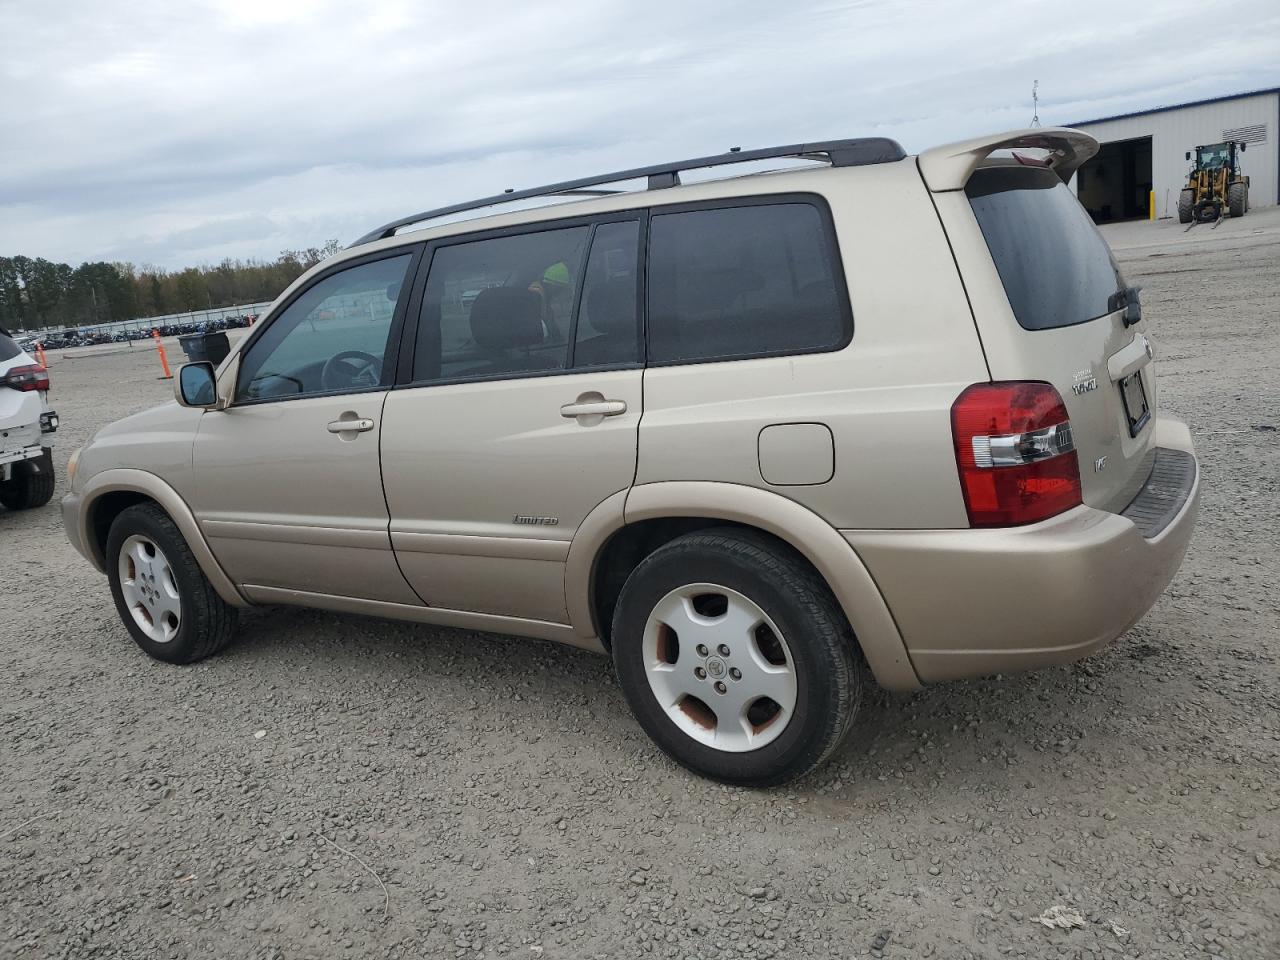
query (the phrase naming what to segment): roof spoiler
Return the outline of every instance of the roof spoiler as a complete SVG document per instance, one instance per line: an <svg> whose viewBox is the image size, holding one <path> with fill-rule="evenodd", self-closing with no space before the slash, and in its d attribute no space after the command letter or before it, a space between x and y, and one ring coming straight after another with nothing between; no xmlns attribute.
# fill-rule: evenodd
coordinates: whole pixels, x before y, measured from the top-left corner
<svg viewBox="0 0 1280 960"><path fill-rule="evenodd" d="M934 147L919 154L918 165L929 191L937 192L963 189L975 169L994 151L1019 148L1034 148L1048 150L1047 163L1067 184L1078 168L1098 151L1100 145L1093 137L1078 130L1067 128L1027 128Z"/></svg>

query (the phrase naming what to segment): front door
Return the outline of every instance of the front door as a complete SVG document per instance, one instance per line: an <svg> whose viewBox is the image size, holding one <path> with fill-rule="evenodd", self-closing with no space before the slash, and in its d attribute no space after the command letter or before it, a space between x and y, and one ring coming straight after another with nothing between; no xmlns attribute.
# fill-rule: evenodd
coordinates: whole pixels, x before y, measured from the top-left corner
<svg viewBox="0 0 1280 960"><path fill-rule="evenodd" d="M421 599L431 606L556 623L568 623L564 586L565 562L574 533L592 508L633 484L643 374L638 310L640 221L632 217L462 239L433 249L416 328L405 339L412 342L408 385L389 394L383 416L383 479L391 520L391 537L402 571Z"/></svg>
<svg viewBox="0 0 1280 960"><path fill-rule="evenodd" d="M406 278L419 250L415 248L382 253L321 275L273 316L242 352L233 405L202 416L194 450L196 514L213 552L230 576L255 600L281 599L274 590L419 604L398 570L391 548L379 460L379 442L394 357L388 350L407 302Z"/></svg>

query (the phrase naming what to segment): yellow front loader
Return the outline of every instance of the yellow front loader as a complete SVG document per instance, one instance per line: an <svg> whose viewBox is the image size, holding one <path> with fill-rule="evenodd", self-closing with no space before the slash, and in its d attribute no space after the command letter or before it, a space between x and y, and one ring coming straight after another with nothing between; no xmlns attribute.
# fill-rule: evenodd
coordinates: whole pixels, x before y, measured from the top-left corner
<svg viewBox="0 0 1280 960"><path fill-rule="evenodd" d="M1184 224L1214 222L1228 214L1232 217L1242 217L1248 208L1249 178L1240 172L1240 154L1246 150L1246 143L1225 142L1216 144L1196 147L1194 164L1189 173L1187 185L1182 189L1178 205L1179 221ZM1193 157L1189 150L1185 156L1189 162Z"/></svg>

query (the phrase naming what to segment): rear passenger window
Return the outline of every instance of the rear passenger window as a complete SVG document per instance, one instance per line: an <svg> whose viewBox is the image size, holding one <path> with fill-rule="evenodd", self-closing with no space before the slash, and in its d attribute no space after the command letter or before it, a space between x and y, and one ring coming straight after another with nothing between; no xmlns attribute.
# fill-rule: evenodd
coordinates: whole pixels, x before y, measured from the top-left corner
<svg viewBox="0 0 1280 960"><path fill-rule="evenodd" d="M417 382L463 378L484 378L563 369L567 366L572 314L591 227L585 226L454 244L435 250L423 298L414 359L413 379Z"/></svg>
<svg viewBox="0 0 1280 960"><path fill-rule="evenodd" d="M836 350L847 342L852 330L839 291L834 244L820 209L810 203L771 203L653 215L651 219L648 270L649 360L655 364Z"/></svg>
<svg viewBox="0 0 1280 960"><path fill-rule="evenodd" d="M573 364L575 368L638 363L641 357L639 327L637 322L639 221L600 224L596 230L585 274L577 324Z"/></svg>

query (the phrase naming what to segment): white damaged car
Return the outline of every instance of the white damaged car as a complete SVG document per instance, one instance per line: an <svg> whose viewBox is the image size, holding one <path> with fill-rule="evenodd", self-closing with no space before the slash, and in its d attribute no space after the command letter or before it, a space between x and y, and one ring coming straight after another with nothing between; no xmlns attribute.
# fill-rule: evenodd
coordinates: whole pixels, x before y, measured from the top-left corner
<svg viewBox="0 0 1280 960"><path fill-rule="evenodd" d="M56 412L49 407L47 398L50 382L46 368L35 361L4 329L0 327L0 505L11 510L31 509L47 504L54 494L55 480L51 454L52 436L60 424Z"/></svg>

